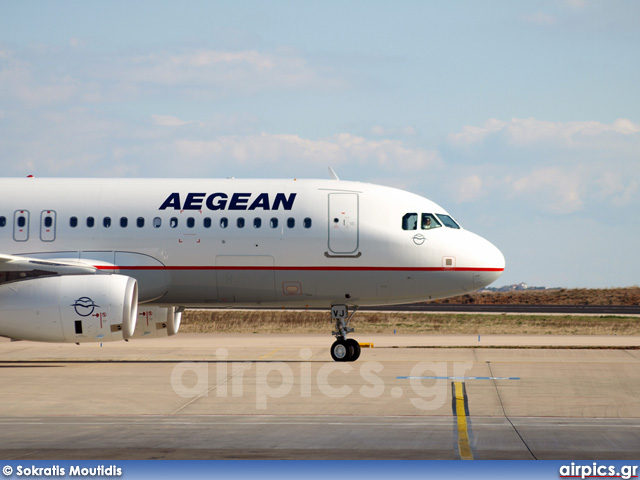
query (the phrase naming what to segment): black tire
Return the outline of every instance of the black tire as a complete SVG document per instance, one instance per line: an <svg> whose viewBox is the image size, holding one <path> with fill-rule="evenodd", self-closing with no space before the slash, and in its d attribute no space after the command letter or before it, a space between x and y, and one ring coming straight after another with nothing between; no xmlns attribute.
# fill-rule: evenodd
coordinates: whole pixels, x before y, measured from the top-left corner
<svg viewBox="0 0 640 480"><path fill-rule="evenodd" d="M353 356L354 350L353 346L347 343L347 341L339 339L334 342L331 347L331 355L334 361L342 362L346 361L350 361L351 357Z"/></svg>
<svg viewBox="0 0 640 480"><path fill-rule="evenodd" d="M346 342L347 346L351 346L352 350L353 348L353 353L348 361L354 361L358 359L361 353L361 348L358 342L354 339L347 339Z"/></svg>

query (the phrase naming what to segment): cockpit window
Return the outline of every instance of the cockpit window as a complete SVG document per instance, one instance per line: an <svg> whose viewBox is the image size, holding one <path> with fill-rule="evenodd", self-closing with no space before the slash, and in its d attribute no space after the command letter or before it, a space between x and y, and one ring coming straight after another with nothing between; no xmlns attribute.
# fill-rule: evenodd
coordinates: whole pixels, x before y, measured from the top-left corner
<svg viewBox="0 0 640 480"><path fill-rule="evenodd" d="M427 230L440 227L442 226L440 222L436 219L434 215L430 213L422 213L421 226L422 230Z"/></svg>
<svg viewBox="0 0 640 480"><path fill-rule="evenodd" d="M417 228L418 214L416 213L408 213L403 216L402 221L402 226L403 230L416 230Z"/></svg>
<svg viewBox="0 0 640 480"><path fill-rule="evenodd" d="M445 226L451 228L460 229L460 227L450 216L442 214L437 214L438 219L440 219Z"/></svg>

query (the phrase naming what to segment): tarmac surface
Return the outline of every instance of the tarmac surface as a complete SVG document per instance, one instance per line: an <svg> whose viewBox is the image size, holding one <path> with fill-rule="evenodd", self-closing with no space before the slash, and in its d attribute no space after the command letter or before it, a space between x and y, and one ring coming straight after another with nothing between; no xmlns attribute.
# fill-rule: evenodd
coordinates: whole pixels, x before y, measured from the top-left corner
<svg viewBox="0 0 640 480"><path fill-rule="evenodd" d="M0 458L8 460L65 459L363 459L637 459L640 448L640 336L588 336L356 335L354 339L374 345L363 349L359 361L341 364L330 360L331 335L277 335L181 334L174 337L115 343L74 345L0 341Z"/></svg>

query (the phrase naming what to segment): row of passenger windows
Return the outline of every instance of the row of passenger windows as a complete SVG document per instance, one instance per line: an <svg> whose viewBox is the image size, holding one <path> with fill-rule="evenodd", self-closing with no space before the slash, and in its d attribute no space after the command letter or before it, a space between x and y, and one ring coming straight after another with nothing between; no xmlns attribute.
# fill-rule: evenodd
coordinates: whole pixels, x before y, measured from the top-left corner
<svg viewBox="0 0 640 480"><path fill-rule="evenodd" d="M402 218L402 226L403 230L418 230L418 222L420 219L420 228L423 230L427 230L441 227L443 226L451 228L459 229L460 227L450 216L442 214L423 213L419 215L418 213L406 213Z"/></svg>
<svg viewBox="0 0 640 480"><path fill-rule="evenodd" d="M263 220L257 217L247 221L244 217L238 217L235 222L236 228L244 228L250 221L253 228L261 228L263 224ZM226 217L221 217L219 221L220 228L228 228L232 222ZM203 228L211 228L213 225L213 220L209 217L205 217L202 222ZM193 217L187 217L185 223L188 228L194 228L197 220ZM152 226L159 229L162 225L162 218L156 216L152 221ZM176 229L179 225L179 220L176 216L169 219L169 226ZM274 217L268 221L269 227L276 229L279 225L279 219ZM296 225L296 219L290 216L286 221L287 228L294 228ZM137 217L135 224L139 229L145 226L145 217ZM110 217L104 217L101 225L105 228L111 227L112 221ZM302 223L303 227L309 229L312 225L312 219L307 217L303 219ZM128 227L129 221L127 217L121 217L119 220L120 227L124 228ZM86 226L90 228L95 225L95 221L93 217L87 217L86 222ZM79 224L77 217L70 217L70 227L75 227Z"/></svg>
<svg viewBox="0 0 640 480"><path fill-rule="evenodd" d="M263 225L263 220L258 217L248 220L243 217L238 217L235 221L236 228L243 228L249 224L256 228L261 228ZM109 229L114 223L111 217L102 217L102 226ZM85 226L92 229L96 224L96 219L90 216L85 218ZM219 221L220 228L228 228L232 222L226 217L222 217ZM288 229L296 228L296 219L292 217L288 217L285 223ZM274 229L279 227L279 218L272 217L268 221L269 227ZM70 227L75 228L80 225L80 221L77 216L72 216L69 220ZM120 217L118 222L121 228L126 228L130 225L128 217ZM211 228L213 225L213 220L206 216L201 223L204 228ZM144 217L137 217L134 224L139 228L144 228L146 221ZM197 220L193 217L187 217L185 223L188 228L194 228ZM172 228L177 228L179 224L179 220L176 216L169 219L169 226ZM160 228L162 225L162 218L154 217L151 224L155 228ZM312 224L312 219L307 217L302 220L302 226L307 229L311 228ZM17 219L17 225L21 228L26 225L26 217L20 215ZM44 217L44 226L49 228L53 225L53 220L51 216ZM0 215L0 227L6 226L7 222L6 217Z"/></svg>

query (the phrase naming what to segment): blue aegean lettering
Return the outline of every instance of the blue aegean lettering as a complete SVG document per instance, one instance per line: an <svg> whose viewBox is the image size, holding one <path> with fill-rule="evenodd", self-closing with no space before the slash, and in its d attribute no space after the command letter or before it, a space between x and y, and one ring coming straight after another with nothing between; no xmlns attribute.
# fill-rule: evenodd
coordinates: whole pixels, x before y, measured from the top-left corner
<svg viewBox="0 0 640 480"><path fill-rule="evenodd" d="M205 193L187 193L184 197L184 203L179 192L174 192L169 194L159 208L159 210L202 210L205 206L206 209L214 211L219 210L277 210L282 209L287 211L292 210L297 194L293 193L288 194L282 193L276 193L272 200L268 193L261 193L257 194L247 193L234 193L230 195L222 192L218 192L209 194Z"/></svg>

